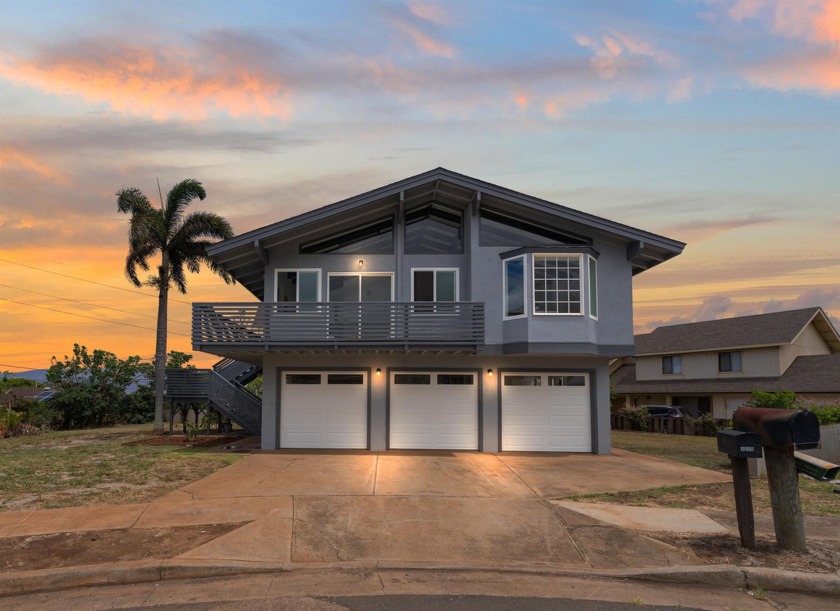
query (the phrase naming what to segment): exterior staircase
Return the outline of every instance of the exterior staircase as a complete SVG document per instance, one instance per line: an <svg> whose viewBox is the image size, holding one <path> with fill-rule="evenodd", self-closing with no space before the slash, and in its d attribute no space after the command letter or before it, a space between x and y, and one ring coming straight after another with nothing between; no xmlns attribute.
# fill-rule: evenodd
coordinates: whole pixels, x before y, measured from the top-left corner
<svg viewBox="0 0 840 611"><path fill-rule="evenodd" d="M262 401L246 389L245 385L259 375L262 371L259 366L231 359L224 359L214 365L212 369L166 369L166 399L172 403L205 403L241 427L251 435L261 435L261 419Z"/></svg>

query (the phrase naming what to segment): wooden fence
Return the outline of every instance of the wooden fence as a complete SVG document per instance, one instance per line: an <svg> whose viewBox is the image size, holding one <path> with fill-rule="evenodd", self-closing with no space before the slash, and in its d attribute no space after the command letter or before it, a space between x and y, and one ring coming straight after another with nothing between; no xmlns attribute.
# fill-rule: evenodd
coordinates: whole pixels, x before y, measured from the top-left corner
<svg viewBox="0 0 840 611"><path fill-rule="evenodd" d="M717 430L727 428L730 421L723 419L713 419L714 427L707 420L705 425L692 419L678 418L667 416L649 416L648 427L648 432L668 434L699 436L714 436ZM615 414L611 414L611 429L616 430L636 430L630 418Z"/></svg>

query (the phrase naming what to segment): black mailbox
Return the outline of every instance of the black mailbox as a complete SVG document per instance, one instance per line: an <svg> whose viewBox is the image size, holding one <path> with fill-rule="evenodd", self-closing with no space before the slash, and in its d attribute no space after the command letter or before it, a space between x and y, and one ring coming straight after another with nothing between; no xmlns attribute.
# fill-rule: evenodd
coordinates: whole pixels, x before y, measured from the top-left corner
<svg viewBox="0 0 840 611"><path fill-rule="evenodd" d="M753 433L739 431L727 430L717 431L717 443L719 451L727 454L731 457L748 458L761 458L763 455L760 435Z"/></svg>
<svg viewBox="0 0 840 611"><path fill-rule="evenodd" d="M756 433L761 439L762 447L780 450L797 449L812 449L818 447L820 439L819 421L813 413L807 411L767 408L741 407L733 415L733 428L737 431Z"/></svg>

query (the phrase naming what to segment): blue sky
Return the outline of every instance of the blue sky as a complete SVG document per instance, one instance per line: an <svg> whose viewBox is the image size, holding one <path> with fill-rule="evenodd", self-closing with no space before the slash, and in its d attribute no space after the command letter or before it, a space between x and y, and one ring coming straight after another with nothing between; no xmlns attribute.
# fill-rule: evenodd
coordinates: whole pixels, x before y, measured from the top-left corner
<svg viewBox="0 0 840 611"><path fill-rule="evenodd" d="M440 166L689 243L684 255L635 279L635 321L640 332L662 324L820 304L837 322L840 311L840 0L727 0L607 2L126 2L1 0L0 5L0 255L0 364L42 366L51 355L69 353L74 341L124 354L152 355L152 337L137 329L153 322L154 300L76 279L128 288L122 273L127 220L116 213L114 193L123 186L137 186L150 195L189 176L204 182L209 198L198 206L225 215L239 233ZM172 306L173 330L188 330L189 300L249 300L249 295L204 273L190 280L190 295ZM189 349L186 335L172 335L172 347Z"/></svg>

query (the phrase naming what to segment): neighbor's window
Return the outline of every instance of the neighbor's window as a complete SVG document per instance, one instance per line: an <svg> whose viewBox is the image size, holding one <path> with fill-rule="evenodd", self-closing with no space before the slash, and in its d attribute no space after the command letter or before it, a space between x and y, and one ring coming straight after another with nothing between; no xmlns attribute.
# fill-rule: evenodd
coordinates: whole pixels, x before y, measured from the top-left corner
<svg viewBox="0 0 840 611"><path fill-rule="evenodd" d="M503 261L504 273L503 272L504 293L504 316L507 317L525 316L525 261L524 257L517 257Z"/></svg>
<svg viewBox="0 0 840 611"><path fill-rule="evenodd" d="M682 374L682 361L680 355L662 356L662 374Z"/></svg>
<svg viewBox="0 0 840 611"><path fill-rule="evenodd" d="M534 255L533 262L533 271L534 287L533 294L535 314L581 314L581 265L582 257L578 255Z"/></svg>
<svg viewBox="0 0 840 611"><path fill-rule="evenodd" d="M594 257L590 256L588 258L589 269L588 278L588 302L589 316L597 320L598 314L597 276L597 261Z"/></svg>
<svg viewBox="0 0 840 611"><path fill-rule="evenodd" d="M719 372L739 372L743 371L742 366L742 353L739 351L734 351L730 352L721 352L718 354L719 368Z"/></svg>

